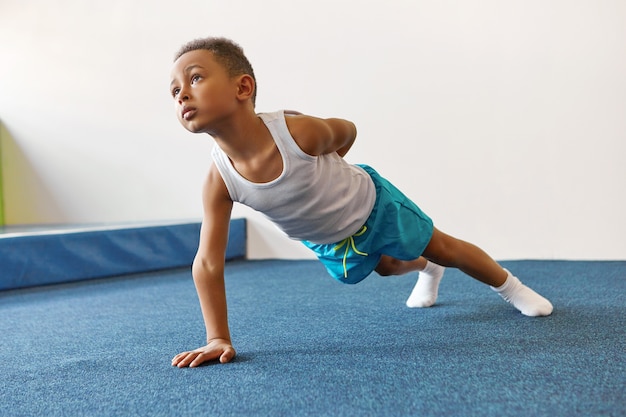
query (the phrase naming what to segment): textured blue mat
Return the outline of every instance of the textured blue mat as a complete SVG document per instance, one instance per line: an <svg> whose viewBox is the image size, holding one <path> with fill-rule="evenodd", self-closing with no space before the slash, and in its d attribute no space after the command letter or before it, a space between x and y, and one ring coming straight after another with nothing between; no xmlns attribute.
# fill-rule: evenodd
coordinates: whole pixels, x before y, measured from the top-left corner
<svg viewBox="0 0 626 417"><path fill-rule="evenodd" d="M194 288L188 269L0 292L0 415L8 416L360 416L626 416L626 310L626 262L504 262L505 266L554 302L555 314L541 319L524 317L484 286L453 270L445 273L438 305L429 309L407 309L403 304L413 285L416 275L391 278L371 277L356 286L341 285L329 278L316 261L238 261L227 264L227 285L232 334L239 356L230 365L213 364L195 369L172 369L169 359L180 350L194 348L204 341L204 329Z"/></svg>
<svg viewBox="0 0 626 417"><path fill-rule="evenodd" d="M66 282L173 268L191 265L198 243L200 223L194 222L150 226L132 225L117 227L85 228L73 230L69 227L48 230L16 229L3 228L4 233L0 233L0 290ZM227 259L232 259L245 256L246 246L246 230L245 219L235 219L231 221Z"/></svg>

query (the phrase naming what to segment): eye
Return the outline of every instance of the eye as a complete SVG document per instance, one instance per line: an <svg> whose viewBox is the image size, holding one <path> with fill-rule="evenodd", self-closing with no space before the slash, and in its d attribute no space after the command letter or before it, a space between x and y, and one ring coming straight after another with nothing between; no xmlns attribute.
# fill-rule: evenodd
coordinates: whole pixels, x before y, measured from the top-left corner
<svg viewBox="0 0 626 417"><path fill-rule="evenodd" d="M173 98L174 96L174 98L179 94L180 90L180 88L175 88L173 90L172 88L171 94Z"/></svg>
<svg viewBox="0 0 626 417"><path fill-rule="evenodd" d="M191 83L194 84L201 79L200 75L194 74L196 75L193 75L191 79Z"/></svg>

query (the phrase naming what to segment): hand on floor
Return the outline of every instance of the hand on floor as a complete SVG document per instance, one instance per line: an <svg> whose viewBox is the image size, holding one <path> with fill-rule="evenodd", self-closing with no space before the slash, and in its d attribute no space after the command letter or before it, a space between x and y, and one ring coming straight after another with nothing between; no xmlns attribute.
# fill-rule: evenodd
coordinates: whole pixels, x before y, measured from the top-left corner
<svg viewBox="0 0 626 417"><path fill-rule="evenodd" d="M220 363L226 363L230 361L235 357L236 353L230 342L224 339L214 339L204 346L194 350L180 353L172 359L172 366L176 366L180 368L185 367L196 367L205 362L219 359Z"/></svg>

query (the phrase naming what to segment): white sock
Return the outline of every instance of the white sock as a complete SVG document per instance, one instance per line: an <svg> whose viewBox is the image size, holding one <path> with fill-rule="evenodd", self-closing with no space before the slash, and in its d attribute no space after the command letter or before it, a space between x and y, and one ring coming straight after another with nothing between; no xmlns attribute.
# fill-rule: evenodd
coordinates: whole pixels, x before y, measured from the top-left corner
<svg viewBox="0 0 626 417"><path fill-rule="evenodd" d="M527 316L547 316L551 314L553 310L552 304L546 299L525 285L516 277L512 275L509 271L505 269L508 275L507 279L503 285L496 288L490 287L495 291L506 301L510 303L522 313Z"/></svg>
<svg viewBox="0 0 626 417"><path fill-rule="evenodd" d="M419 272L418 280L415 286L406 302L406 305L411 308L422 307L429 307L435 304L438 294L438 288L444 273L445 268L437 264L428 261L424 270Z"/></svg>

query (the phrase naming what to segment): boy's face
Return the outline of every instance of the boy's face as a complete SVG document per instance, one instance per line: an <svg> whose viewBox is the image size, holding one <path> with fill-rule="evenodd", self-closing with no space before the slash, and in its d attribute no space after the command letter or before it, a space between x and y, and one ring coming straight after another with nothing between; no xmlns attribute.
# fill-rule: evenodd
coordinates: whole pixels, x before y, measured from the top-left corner
<svg viewBox="0 0 626 417"><path fill-rule="evenodd" d="M230 115L236 109L237 101L237 79L229 76L226 69L215 59L213 53L207 50L195 50L184 54L176 60L172 68L170 90L175 102L175 110L179 121L186 129L194 133L206 132L211 134L213 129L219 125L220 120Z"/></svg>

